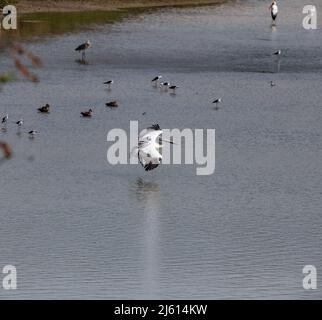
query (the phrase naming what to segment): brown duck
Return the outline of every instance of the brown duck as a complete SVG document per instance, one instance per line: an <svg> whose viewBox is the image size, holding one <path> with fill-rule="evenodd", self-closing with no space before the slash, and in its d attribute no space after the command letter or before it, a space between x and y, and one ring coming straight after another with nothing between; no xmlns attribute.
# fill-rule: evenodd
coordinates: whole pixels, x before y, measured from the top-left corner
<svg viewBox="0 0 322 320"><path fill-rule="evenodd" d="M49 113L50 111L50 106L51 105L47 104L46 105L39 108L38 109L39 112L42 113Z"/></svg>
<svg viewBox="0 0 322 320"><path fill-rule="evenodd" d="M92 109L90 109L87 111L81 112L81 115L84 117L91 117L92 115Z"/></svg>
<svg viewBox="0 0 322 320"><path fill-rule="evenodd" d="M118 107L118 105L117 101L112 101L107 103L106 102L106 106L111 107Z"/></svg>

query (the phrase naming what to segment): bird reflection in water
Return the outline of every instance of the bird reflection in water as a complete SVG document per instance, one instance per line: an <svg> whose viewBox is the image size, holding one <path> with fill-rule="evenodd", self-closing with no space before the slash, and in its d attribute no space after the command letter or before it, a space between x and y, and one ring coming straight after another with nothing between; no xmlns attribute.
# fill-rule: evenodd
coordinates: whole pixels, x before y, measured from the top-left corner
<svg viewBox="0 0 322 320"><path fill-rule="evenodd" d="M158 197L159 195L160 189L158 184L154 182L146 181L140 177L136 179L136 180L132 187L139 200L141 200L149 198L156 196Z"/></svg>
<svg viewBox="0 0 322 320"><path fill-rule="evenodd" d="M0 158L0 165L4 163L7 160L11 158L13 153L11 148L8 143L1 141L0 142L0 150L2 154Z"/></svg>
<svg viewBox="0 0 322 320"><path fill-rule="evenodd" d="M89 61L80 59L76 59L75 62L80 65L89 65Z"/></svg>
<svg viewBox="0 0 322 320"><path fill-rule="evenodd" d="M161 227L160 220L160 216L161 212L160 207L160 188L158 183L143 180L142 178L138 178L132 186L138 201L142 204L143 220L142 227L143 241L142 245L144 250L144 255L142 263L142 277L144 281L143 285L146 289L146 293L147 297L156 299L158 296L159 287L160 261L161 260L160 253L160 231Z"/></svg>

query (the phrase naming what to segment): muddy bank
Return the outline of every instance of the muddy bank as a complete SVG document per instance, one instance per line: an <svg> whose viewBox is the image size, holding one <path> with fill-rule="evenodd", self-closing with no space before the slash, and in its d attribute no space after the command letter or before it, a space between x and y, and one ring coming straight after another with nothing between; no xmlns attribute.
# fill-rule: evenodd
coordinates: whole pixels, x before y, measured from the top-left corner
<svg viewBox="0 0 322 320"><path fill-rule="evenodd" d="M83 11L88 11L105 10L105 11L122 9L131 8L152 7L175 6L198 5L214 4L224 2L224 0L201 0L197 1L189 0L104 0L82 1L75 0L73 1L54 1L48 0L44 1L34 0L14 1L20 13L45 12L60 12Z"/></svg>

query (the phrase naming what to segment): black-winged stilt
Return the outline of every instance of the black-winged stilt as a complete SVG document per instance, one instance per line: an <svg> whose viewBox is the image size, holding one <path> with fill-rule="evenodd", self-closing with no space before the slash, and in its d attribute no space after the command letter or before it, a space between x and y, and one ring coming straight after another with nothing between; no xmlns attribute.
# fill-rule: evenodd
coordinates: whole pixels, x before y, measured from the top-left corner
<svg viewBox="0 0 322 320"><path fill-rule="evenodd" d="M169 85L169 89L173 91L173 94L176 90L176 89L180 88L179 87L175 85L171 85L170 87Z"/></svg>
<svg viewBox="0 0 322 320"><path fill-rule="evenodd" d="M6 124L9 118L9 116L7 113L2 119L1 123L4 124Z"/></svg>
<svg viewBox="0 0 322 320"><path fill-rule="evenodd" d="M159 75L155 77L150 81L153 83L157 84L158 82L162 77L163 76Z"/></svg>
<svg viewBox="0 0 322 320"><path fill-rule="evenodd" d="M23 119L18 120L20 121L14 122L19 126L17 127L21 127L23 125L24 121Z"/></svg>
<svg viewBox="0 0 322 320"><path fill-rule="evenodd" d="M222 99L220 98L216 99L211 103L215 104L215 110L219 110L218 104L219 105L222 101Z"/></svg>
<svg viewBox="0 0 322 320"><path fill-rule="evenodd" d="M111 89L111 85L115 82L113 80L109 80L103 83L104 84L108 86L106 87L110 90Z"/></svg>
<svg viewBox="0 0 322 320"><path fill-rule="evenodd" d="M82 54L82 60L84 60L86 56L85 51L86 50L92 46L90 41L88 39L86 42L80 45L76 48L75 47L75 51L81 52Z"/></svg>
<svg viewBox="0 0 322 320"><path fill-rule="evenodd" d="M28 132L30 138L34 138L38 132L36 130L32 130Z"/></svg>

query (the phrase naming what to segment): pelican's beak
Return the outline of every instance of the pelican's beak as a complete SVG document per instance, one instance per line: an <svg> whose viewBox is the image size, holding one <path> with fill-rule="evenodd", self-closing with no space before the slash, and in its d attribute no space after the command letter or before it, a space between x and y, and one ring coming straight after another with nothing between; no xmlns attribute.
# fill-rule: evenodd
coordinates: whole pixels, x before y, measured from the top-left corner
<svg viewBox="0 0 322 320"><path fill-rule="evenodd" d="M161 142L167 142L171 144L177 145L177 144L170 140L162 139Z"/></svg>

